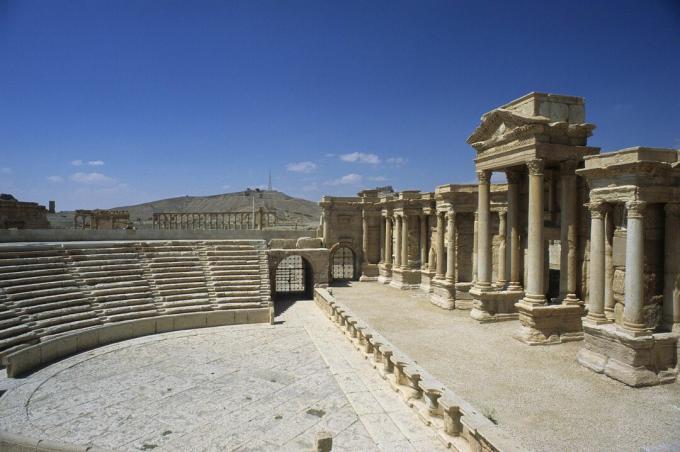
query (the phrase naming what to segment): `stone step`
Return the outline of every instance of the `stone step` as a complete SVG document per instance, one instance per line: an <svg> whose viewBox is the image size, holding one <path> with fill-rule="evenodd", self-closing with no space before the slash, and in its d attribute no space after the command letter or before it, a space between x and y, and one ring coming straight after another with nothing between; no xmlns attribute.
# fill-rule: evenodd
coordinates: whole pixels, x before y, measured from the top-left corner
<svg viewBox="0 0 680 452"><path fill-rule="evenodd" d="M70 300L74 301L86 299L86 295L77 288L74 287L60 292L48 294L43 294L42 296L26 297L11 302L13 307L22 308L28 306L34 306L54 302Z"/></svg>
<svg viewBox="0 0 680 452"><path fill-rule="evenodd" d="M199 312L212 311L213 309L212 305L188 305L190 306L183 305L178 306L164 306L161 315L177 314Z"/></svg>
<svg viewBox="0 0 680 452"><path fill-rule="evenodd" d="M70 331L86 328L97 325L101 325L101 321L97 318L85 318L87 319L71 321L67 323L57 324L46 328L42 328L36 331L42 340L48 340Z"/></svg>
<svg viewBox="0 0 680 452"><path fill-rule="evenodd" d="M259 275L256 273L252 275L236 274L230 274L224 275L216 274L213 272L208 273L214 281L222 281L226 283L234 282L235 283L255 281L259 281Z"/></svg>
<svg viewBox="0 0 680 452"><path fill-rule="evenodd" d="M58 319L67 318L71 315L76 315L80 313L87 313L86 317L92 317L97 315L92 311L92 306L88 304L71 306L64 308L56 308L35 313L31 315L31 320L36 322L51 319L60 318Z"/></svg>
<svg viewBox="0 0 680 452"><path fill-rule="evenodd" d="M259 290L260 286L260 282L254 282L249 284L237 284L215 285L213 286L215 291L222 292L226 291L255 290Z"/></svg>
<svg viewBox="0 0 680 452"><path fill-rule="evenodd" d="M36 333L31 331L26 333L10 337L4 339L0 339L0 357L5 356L19 350L38 343L39 339Z"/></svg>
<svg viewBox="0 0 680 452"><path fill-rule="evenodd" d="M76 267L85 271L87 267L99 267L111 269L115 265L139 265L141 260L136 258L132 259L120 259L108 259L86 260L79 261L74 263Z"/></svg>
<svg viewBox="0 0 680 452"><path fill-rule="evenodd" d="M56 281L38 282L14 286L4 288L5 292L10 295L34 292L46 289L70 287L71 286L77 286L77 282L70 277L70 275L65 275L65 278Z"/></svg>
<svg viewBox="0 0 680 452"><path fill-rule="evenodd" d="M201 263L197 261L197 263L189 265L184 264L180 265L175 263L167 264L157 264L151 263L146 266L150 271L158 273L178 272L193 271L202 269Z"/></svg>
<svg viewBox="0 0 680 452"><path fill-rule="evenodd" d="M58 265L50 268L50 267L43 269L30 269L24 270L23 268L15 271L5 272L0 272L0 281L15 279L20 279L22 278L35 276L36 277L40 276L63 275L68 273L66 266L62 265Z"/></svg>
<svg viewBox="0 0 680 452"><path fill-rule="evenodd" d="M132 279L119 281L107 282L98 283L95 285L90 286L90 290L93 294L108 290L126 289L130 289L142 287L149 287L149 281L136 278Z"/></svg>
<svg viewBox="0 0 680 452"><path fill-rule="evenodd" d="M93 286L101 284L111 284L119 282L131 282L138 281L143 279L143 273L140 271L136 271L138 272L123 274L114 274L106 276L102 276L94 278L89 277L83 280L84 283L90 286Z"/></svg>
<svg viewBox="0 0 680 452"><path fill-rule="evenodd" d="M248 296L250 297L242 296L227 297L221 296L223 297L217 297L214 301L218 304L246 303L261 303L261 298L258 296Z"/></svg>
<svg viewBox="0 0 680 452"><path fill-rule="evenodd" d="M119 255L123 254L136 255L138 254L134 246L130 245L131 246L109 247L84 248L72 249L67 249L67 254L73 257L89 256L96 255Z"/></svg>
<svg viewBox="0 0 680 452"><path fill-rule="evenodd" d="M4 325L0 324L0 338L4 338L14 336L21 334L30 330L30 327L25 323L17 323L19 324ZM19 321L19 319L16 320Z"/></svg>
<svg viewBox="0 0 680 452"><path fill-rule="evenodd" d="M70 259L78 265L84 263L95 261L118 261L123 260L125 261L138 260L139 258L138 254L134 252L122 252L118 253L94 253L83 255L78 255L70 254Z"/></svg>
<svg viewBox="0 0 680 452"><path fill-rule="evenodd" d="M162 290L158 291L161 297L168 299L179 299L189 297L203 297L208 296L208 292L207 288L178 288L180 289Z"/></svg>
<svg viewBox="0 0 680 452"><path fill-rule="evenodd" d="M113 323L121 321L152 317L160 315L155 309L153 310L135 311L133 312L116 314L114 315L106 315L105 318L106 323Z"/></svg>
<svg viewBox="0 0 680 452"><path fill-rule="evenodd" d="M142 291L136 290L138 291L129 291L117 293L113 293L105 295L99 295L92 298L95 303L107 303L120 301L132 299L147 298L152 298L151 290L146 290Z"/></svg>
<svg viewBox="0 0 680 452"><path fill-rule="evenodd" d="M77 271L87 277L95 277L101 274L106 275L114 272L125 271L143 271L142 268L141 262L133 262L135 263L123 264L109 264L97 266L89 266L83 267L81 266L77 267Z"/></svg>
<svg viewBox="0 0 680 452"><path fill-rule="evenodd" d="M70 278L70 274L63 272L65 273L61 273L49 275L43 275L19 278L0 280L0 287L8 288L14 286L22 286L34 284L46 283L58 281L62 281Z"/></svg>
<svg viewBox="0 0 680 452"><path fill-rule="evenodd" d="M102 310L103 315L107 317L123 314L135 312L146 312L153 311L154 313L158 312L156 306L152 304L142 304L144 305L124 306L107 308Z"/></svg>
<svg viewBox="0 0 680 452"><path fill-rule="evenodd" d="M172 275L175 277L163 277L159 278L158 276L154 274L151 279L153 279L158 286L164 286L173 284L188 283L205 283L205 278L202 272L200 273L197 272L195 275L186 276L176 275Z"/></svg>
<svg viewBox="0 0 680 452"><path fill-rule="evenodd" d="M34 314L42 312L69 308L69 307L81 305L89 305L89 301L85 298L80 298L78 299L72 299L41 304L29 306L21 308L21 312L27 314Z"/></svg>
<svg viewBox="0 0 680 452"><path fill-rule="evenodd" d="M61 285L57 287L35 290L22 292L12 293L8 293L7 296L10 301L18 300L33 299L39 299L46 296L53 295L57 295L76 292L81 292L79 288L74 284L68 285Z"/></svg>
<svg viewBox="0 0 680 452"><path fill-rule="evenodd" d="M121 298L114 300L96 300L96 309L105 309L103 310L114 308L126 306L138 306L147 305L154 306L154 299L150 296L141 296L143 297L127 298Z"/></svg>
<svg viewBox="0 0 680 452"><path fill-rule="evenodd" d="M184 293L163 295L161 304L167 302L174 303L183 301L200 300L204 300L209 303L209 300L207 293Z"/></svg>
<svg viewBox="0 0 680 452"><path fill-rule="evenodd" d="M253 296L260 297L260 291L258 290L216 290L215 293L220 297L230 297L249 296Z"/></svg>
<svg viewBox="0 0 680 452"><path fill-rule="evenodd" d="M27 257L21 258L9 258L3 255L0 259L0 271L3 271L3 267L19 266L30 265L37 265L41 266L47 264L62 263L60 264L65 265L65 257L63 256L38 257L32 258Z"/></svg>
<svg viewBox="0 0 680 452"><path fill-rule="evenodd" d="M73 313L61 316L55 316L48 318L35 321L36 330L41 330L68 324L80 321L85 321L94 319L96 324L98 321L95 312L89 311L87 312L81 312ZM54 334L52 333L44 333L47 334Z"/></svg>
<svg viewBox="0 0 680 452"><path fill-rule="evenodd" d="M262 303L258 300L251 301L253 302L245 301L231 301L227 303L218 305L216 306L216 310L225 310L238 309L249 308L262 307Z"/></svg>
<svg viewBox="0 0 680 452"><path fill-rule="evenodd" d="M209 270L210 274L214 276L227 276L231 275L254 276L259 276L259 269L249 269L231 268L225 269L221 268L217 269L213 268Z"/></svg>
<svg viewBox="0 0 680 452"><path fill-rule="evenodd" d="M156 284L156 288L161 292L171 290L188 289L201 289L199 288L207 289L207 286L205 280L200 281L196 282L179 282L177 283L172 280L165 280L161 285L157 280Z"/></svg>

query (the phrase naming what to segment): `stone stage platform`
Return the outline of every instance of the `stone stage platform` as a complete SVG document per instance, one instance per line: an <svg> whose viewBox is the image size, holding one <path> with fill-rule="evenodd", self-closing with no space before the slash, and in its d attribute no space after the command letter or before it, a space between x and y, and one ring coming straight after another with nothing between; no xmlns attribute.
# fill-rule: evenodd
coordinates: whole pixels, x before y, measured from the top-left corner
<svg viewBox="0 0 680 452"><path fill-rule="evenodd" d="M109 450L157 450L180 451L227 450L313 450L316 432L327 431L333 435L333 451L380 450L430 451L443 450L435 435L402 400L311 301L301 301L290 306L278 317L276 325L242 325L173 332L129 340L82 353L49 366L23 379L0 381L0 387L13 385L0 399L0 429L8 433L78 445L90 445Z"/></svg>
<svg viewBox="0 0 680 452"><path fill-rule="evenodd" d="M334 297L443 383L481 411L497 420L499 426L525 446L535 450L605 451L680 450L680 384L676 383L646 388L632 388L580 366L575 359L582 343L574 342L538 347L527 346L512 337L521 324L516 320L482 325L469 317L469 311L445 311L431 304L421 292L397 290L377 283L362 282L346 287L331 287Z"/></svg>

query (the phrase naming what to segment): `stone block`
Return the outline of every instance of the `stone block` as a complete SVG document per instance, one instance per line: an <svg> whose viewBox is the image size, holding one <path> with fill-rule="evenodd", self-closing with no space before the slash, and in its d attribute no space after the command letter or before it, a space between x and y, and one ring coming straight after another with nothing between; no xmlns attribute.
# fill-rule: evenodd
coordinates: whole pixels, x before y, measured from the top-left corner
<svg viewBox="0 0 680 452"><path fill-rule="evenodd" d="M206 326L209 327L221 326L230 325L234 324L235 320L235 315L233 310L220 310L206 313Z"/></svg>
<svg viewBox="0 0 680 452"><path fill-rule="evenodd" d="M42 344L29 347L20 350L5 357L4 361L6 368L7 376L10 378L14 378L19 377L41 366L42 360L41 348Z"/></svg>
<svg viewBox="0 0 680 452"><path fill-rule="evenodd" d="M318 238L302 237L297 239L295 247L299 249L314 248L322 248L323 244L322 239Z"/></svg>
<svg viewBox="0 0 680 452"><path fill-rule="evenodd" d="M52 339L40 344L41 352L41 364L43 365L54 362L64 357L76 353L77 349L77 334L70 334L59 338Z"/></svg>
<svg viewBox="0 0 680 452"><path fill-rule="evenodd" d="M130 337L139 337L154 334L156 333L156 324L155 319L151 318L145 318L132 321L130 321Z"/></svg>
<svg viewBox="0 0 680 452"><path fill-rule="evenodd" d="M156 329L156 333L161 333L173 331L174 325L174 321L172 316L160 316L155 318Z"/></svg>
<svg viewBox="0 0 680 452"><path fill-rule="evenodd" d="M77 350L81 351L93 349L99 346L99 328L94 328L80 332L77 336Z"/></svg>
<svg viewBox="0 0 680 452"><path fill-rule="evenodd" d="M259 309L253 309L247 310L247 323L270 323L271 319L270 312L268 308L263 308Z"/></svg>
<svg viewBox="0 0 680 452"><path fill-rule="evenodd" d="M118 324L111 324L103 326L99 330L99 345L105 345L121 341L127 339L131 337L131 330L130 325L122 323Z"/></svg>
<svg viewBox="0 0 680 452"><path fill-rule="evenodd" d="M234 319L234 324L244 324L248 323L248 314L247 310L241 309L234 311L235 318Z"/></svg>
<svg viewBox="0 0 680 452"><path fill-rule="evenodd" d="M193 313L176 315L173 322L174 330L179 330L199 328L205 327L207 324L206 317L206 313Z"/></svg>
<svg viewBox="0 0 680 452"><path fill-rule="evenodd" d="M296 239L271 239L269 242L269 249L296 249Z"/></svg>

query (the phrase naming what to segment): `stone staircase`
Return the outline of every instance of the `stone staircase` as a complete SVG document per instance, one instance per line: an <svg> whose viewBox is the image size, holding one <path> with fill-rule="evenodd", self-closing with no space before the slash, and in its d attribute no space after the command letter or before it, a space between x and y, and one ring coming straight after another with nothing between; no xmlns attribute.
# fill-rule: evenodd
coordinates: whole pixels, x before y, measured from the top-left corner
<svg viewBox="0 0 680 452"><path fill-rule="evenodd" d="M217 310L227 310L270 307L271 302L265 241L179 241L122 242L97 242L0 246L0 357L17 350L71 331L122 321L178 314L186 314Z"/></svg>

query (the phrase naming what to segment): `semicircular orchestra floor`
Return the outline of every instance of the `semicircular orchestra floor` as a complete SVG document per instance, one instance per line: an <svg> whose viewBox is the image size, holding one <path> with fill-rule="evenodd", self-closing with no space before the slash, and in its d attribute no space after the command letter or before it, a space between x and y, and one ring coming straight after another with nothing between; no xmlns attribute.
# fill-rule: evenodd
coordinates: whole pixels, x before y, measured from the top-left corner
<svg viewBox="0 0 680 452"><path fill-rule="evenodd" d="M245 325L174 332L122 342L71 357L34 373L0 398L0 414L3 431L72 444L89 445L115 450L309 450L313 448L316 433L323 430L333 434L333 450L436 450L440 448L432 431L423 425L401 400L310 301L303 301L286 310L279 325Z"/></svg>

